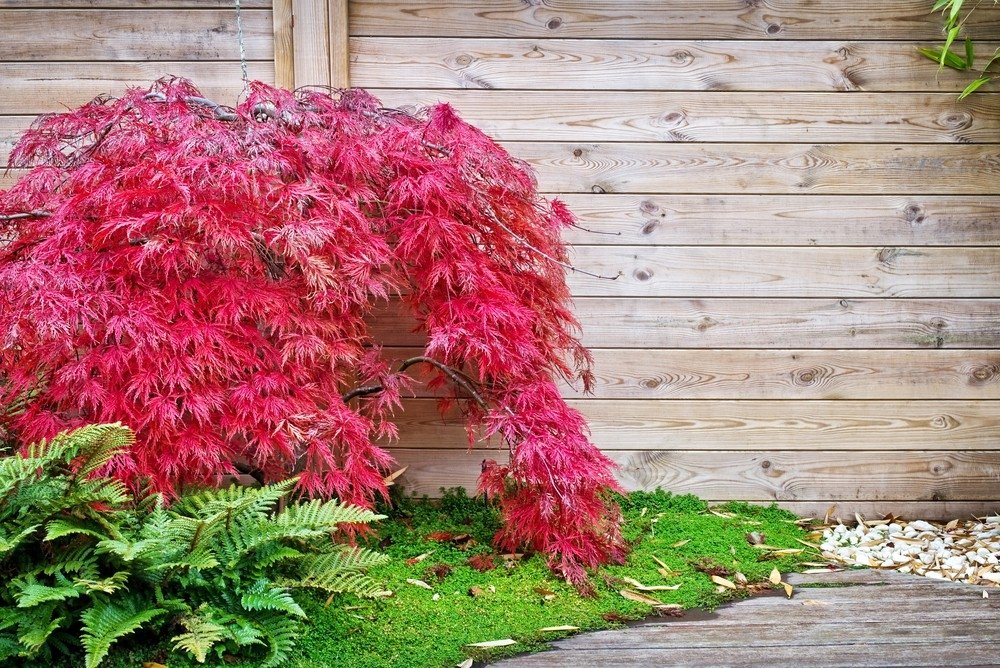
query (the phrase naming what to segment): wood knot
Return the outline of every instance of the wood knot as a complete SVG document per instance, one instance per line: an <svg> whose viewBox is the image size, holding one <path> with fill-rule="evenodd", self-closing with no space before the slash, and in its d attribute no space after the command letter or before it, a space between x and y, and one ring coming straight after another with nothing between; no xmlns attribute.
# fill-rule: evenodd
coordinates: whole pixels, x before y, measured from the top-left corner
<svg viewBox="0 0 1000 668"><path fill-rule="evenodd" d="M557 17L554 17L546 23L546 27L550 30L555 30L559 28L563 23L561 18Z"/></svg>
<svg viewBox="0 0 1000 668"><path fill-rule="evenodd" d="M891 264L900 254L900 249L893 247L888 247L880 250L877 255L878 261L883 264Z"/></svg>
<svg viewBox="0 0 1000 668"><path fill-rule="evenodd" d="M694 56L690 51L684 50L678 50L668 55L676 64L687 64L694 60Z"/></svg>
<svg viewBox="0 0 1000 668"><path fill-rule="evenodd" d="M654 220L650 220L645 223L641 229L641 233L644 235L648 235L654 232L659 226L659 222Z"/></svg>
<svg viewBox="0 0 1000 668"><path fill-rule="evenodd" d="M942 330L947 327L947 322L942 318L938 317L934 317L929 320L929 325L933 328L937 330Z"/></svg>
<svg viewBox="0 0 1000 668"><path fill-rule="evenodd" d="M580 158L583 154L583 150L579 148L575 149L574 149L572 153L574 157Z"/></svg>
<svg viewBox="0 0 1000 668"><path fill-rule="evenodd" d="M838 302L841 307L845 309L849 309L850 307L850 303L847 299L842 299Z"/></svg>
<svg viewBox="0 0 1000 668"><path fill-rule="evenodd" d="M923 208L919 205L915 203L909 203L903 210L904 215L907 222L917 224L922 223L925 218L925 213Z"/></svg>
<svg viewBox="0 0 1000 668"><path fill-rule="evenodd" d="M958 426L958 421L950 415L937 415L932 418L929 423L933 429L941 429L941 430L954 428Z"/></svg>
<svg viewBox="0 0 1000 668"><path fill-rule="evenodd" d="M659 206L654 202L649 200L645 200L641 202L639 207L642 212L649 214L659 211Z"/></svg>
<svg viewBox="0 0 1000 668"><path fill-rule="evenodd" d="M952 130L959 130L966 129L972 125L973 119L972 114L966 111L953 111L940 115L938 121L942 127Z"/></svg>
<svg viewBox="0 0 1000 668"><path fill-rule="evenodd" d="M797 372L794 377L796 385L804 386L808 386L815 383L819 374L813 369L808 369Z"/></svg>
<svg viewBox="0 0 1000 668"><path fill-rule="evenodd" d="M680 124L684 121L685 117L684 113L675 111L662 115L660 118L662 125L669 126L676 126Z"/></svg>
<svg viewBox="0 0 1000 668"><path fill-rule="evenodd" d="M770 468L772 464L769 460L763 460L761 463L761 467L766 470Z"/></svg>
<svg viewBox="0 0 1000 668"><path fill-rule="evenodd" d="M598 184L591 185L591 192L595 194L604 194L608 191L604 187Z"/></svg>
<svg viewBox="0 0 1000 668"><path fill-rule="evenodd" d="M639 384L643 387L647 389L655 389L659 387L661 383L661 381L657 379L645 379Z"/></svg>
<svg viewBox="0 0 1000 668"><path fill-rule="evenodd" d="M462 54L456 57L455 61L458 65L463 67L467 66L471 64L473 60L472 56L466 54Z"/></svg>
<svg viewBox="0 0 1000 668"><path fill-rule="evenodd" d="M776 35L780 33L782 28L779 24L771 23L767 25L765 30L766 34L772 36Z"/></svg>
<svg viewBox="0 0 1000 668"><path fill-rule="evenodd" d="M707 316L702 318L699 322L697 326L697 331L704 332L718 324L715 320Z"/></svg>
<svg viewBox="0 0 1000 668"><path fill-rule="evenodd" d="M635 271L633 275L636 280L642 282L647 281L653 276L653 272L647 269L641 269Z"/></svg>
<svg viewBox="0 0 1000 668"><path fill-rule="evenodd" d="M949 472L954 467L948 460L935 460L930 463L929 468L930 472L934 475L943 475Z"/></svg>
<svg viewBox="0 0 1000 668"><path fill-rule="evenodd" d="M998 370L996 365L988 364L977 366L972 372L971 375L973 380L979 383L981 383L989 381L997 374Z"/></svg>

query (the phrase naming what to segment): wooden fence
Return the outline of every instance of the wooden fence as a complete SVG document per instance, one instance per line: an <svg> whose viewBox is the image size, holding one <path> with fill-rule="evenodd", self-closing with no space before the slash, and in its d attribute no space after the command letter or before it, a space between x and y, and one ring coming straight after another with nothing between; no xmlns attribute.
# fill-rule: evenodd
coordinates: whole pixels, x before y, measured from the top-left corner
<svg viewBox="0 0 1000 668"><path fill-rule="evenodd" d="M321 84L369 87L391 107L446 101L537 168L541 190L566 200L586 226L607 234L571 233L576 264L623 277L613 282L570 276L586 343L594 349L598 382L594 396L565 393L590 419L596 441L620 466L624 486L698 493L708 499L776 500L799 512L889 512L945 516L997 510L1000 500L1000 93L955 100L969 77L936 67L916 54L915 45L939 41L939 23L924 0L825 3L785 0L435 0L241 0L250 76L285 85ZM241 89L233 3L222 0L0 0L0 155L32 116L170 73L188 76L219 101L234 100ZM409 468L403 481L414 491L434 494L440 486L473 486L481 459L499 451L467 453L461 427L437 417L431 399L408 400L395 455ZM1000 10L984 2L969 23L982 55L1000 45ZM394 354L420 344L399 315L390 311L377 325Z"/></svg>

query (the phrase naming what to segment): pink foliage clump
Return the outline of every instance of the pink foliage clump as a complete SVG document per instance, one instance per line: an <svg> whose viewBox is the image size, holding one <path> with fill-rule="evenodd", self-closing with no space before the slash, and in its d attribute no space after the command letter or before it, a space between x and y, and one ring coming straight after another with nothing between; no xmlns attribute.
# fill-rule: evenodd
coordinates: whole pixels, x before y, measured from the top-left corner
<svg viewBox="0 0 1000 668"><path fill-rule="evenodd" d="M443 104L415 114L387 109L364 90L288 92L255 82L237 109L214 106L187 80L168 79L116 99L100 99L66 113L43 117L21 138L9 164L31 170L0 197L0 408L0 433L27 443L86 422L124 422L138 433L129 457L114 462L115 473L126 479L143 475L168 494L185 484L212 482L239 462L273 479L300 472L301 491L368 505L387 492L383 479L394 460L377 442L397 435L392 417L410 378L393 365L368 328L373 312L391 298L402 299L427 339L423 366L444 407L459 404L471 431L504 439L510 451L509 464L484 463L480 489L500 502L506 522L496 541L507 550L528 547L548 554L552 566L576 583L585 580L584 567L622 559L625 549L610 491L617 488L610 462L588 441L586 421L559 396L556 378L590 380L590 356L578 341L564 274L567 253L559 233L574 220L564 205L538 197L532 171Z"/></svg>

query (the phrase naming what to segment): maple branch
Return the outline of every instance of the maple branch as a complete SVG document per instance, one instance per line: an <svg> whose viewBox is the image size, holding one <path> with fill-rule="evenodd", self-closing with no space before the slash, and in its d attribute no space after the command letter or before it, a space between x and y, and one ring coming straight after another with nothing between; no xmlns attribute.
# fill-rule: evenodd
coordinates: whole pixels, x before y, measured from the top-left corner
<svg viewBox="0 0 1000 668"><path fill-rule="evenodd" d="M0 222L7 222L20 219L29 218L35 218L48 217L52 215L51 212L43 210L34 210L29 212L22 212L3 215L0 215Z"/></svg>
<svg viewBox="0 0 1000 668"><path fill-rule="evenodd" d="M229 108L219 104L207 98L199 96L186 96L182 98L186 103L196 105L207 107L212 111L217 120L226 121L235 121L238 117L236 113ZM168 101L166 95L160 92L149 92L142 98L147 101L162 102Z"/></svg>
<svg viewBox="0 0 1000 668"><path fill-rule="evenodd" d="M489 405L474 386L474 381L462 372L427 356L416 356L406 360L400 365L399 373L403 373L411 367L421 363L429 364L443 373L453 383L468 393L482 409L488 409ZM385 388L381 384L356 388L342 395L342 399L345 404L355 398L368 396L382 392Z"/></svg>

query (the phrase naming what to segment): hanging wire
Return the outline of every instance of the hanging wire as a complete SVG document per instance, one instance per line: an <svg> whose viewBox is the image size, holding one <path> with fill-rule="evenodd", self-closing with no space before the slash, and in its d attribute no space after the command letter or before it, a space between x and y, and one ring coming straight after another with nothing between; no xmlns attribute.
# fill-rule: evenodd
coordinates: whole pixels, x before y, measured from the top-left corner
<svg viewBox="0 0 1000 668"><path fill-rule="evenodd" d="M240 62L242 78L244 85L243 93L246 95L248 91L248 83L249 79L244 36L240 0L235 0L237 35L239 48Z"/></svg>

